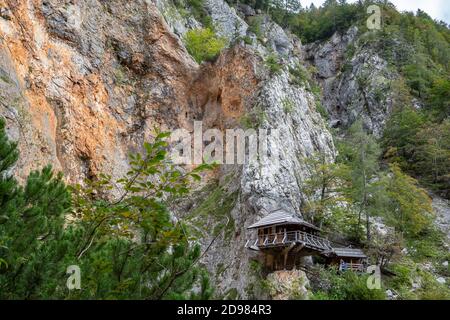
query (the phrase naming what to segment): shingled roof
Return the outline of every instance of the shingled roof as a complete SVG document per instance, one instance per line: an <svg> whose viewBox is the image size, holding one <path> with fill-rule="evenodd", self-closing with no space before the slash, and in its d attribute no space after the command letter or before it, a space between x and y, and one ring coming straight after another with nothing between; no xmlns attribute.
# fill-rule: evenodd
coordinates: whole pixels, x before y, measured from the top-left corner
<svg viewBox="0 0 450 320"><path fill-rule="evenodd" d="M252 229L271 226L276 225L290 224L295 225L302 225L317 230L321 230L310 223L305 221L296 215L288 212L282 209L280 209L271 213L257 222L248 227L248 229Z"/></svg>
<svg viewBox="0 0 450 320"><path fill-rule="evenodd" d="M367 258L367 257L361 249L351 248L333 248L330 252L330 254L335 255L336 257L340 257L359 258Z"/></svg>

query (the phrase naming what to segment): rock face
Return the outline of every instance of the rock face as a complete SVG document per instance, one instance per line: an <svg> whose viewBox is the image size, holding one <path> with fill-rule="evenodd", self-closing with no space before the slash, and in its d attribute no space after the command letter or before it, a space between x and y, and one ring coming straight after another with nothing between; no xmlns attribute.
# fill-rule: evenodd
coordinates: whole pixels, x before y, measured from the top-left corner
<svg viewBox="0 0 450 320"><path fill-rule="evenodd" d="M242 298L253 297L248 288L252 280L250 260L257 257L243 247L248 233L246 227L269 212L282 206L299 215L302 202L302 184L309 174L303 160L317 152L325 153L331 161L335 153L331 135L316 108L317 101L307 87L292 83L289 66L303 64L301 43L263 15L262 31L264 43L245 44L239 39L244 36L255 38L242 18L222 0L208 0L204 3L220 34L228 38L232 47L225 50L215 62L199 65L190 57L183 44L182 36L188 30L202 25L194 19L182 16L171 2L146 0L126 1L0 0L1 11L10 13L0 15L1 46L0 51L0 114L7 119L9 135L19 142L21 157L14 174L21 180L31 171L49 164L64 172L68 182L79 182L105 172L119 178L128 170L127 153L138 151L144 141L151 139L155 125L167 130L182 128L192 131L194 120L203 120L204 129L263 128L280 134L268 135L267 144L269 153L278 157L269 159L253 159L242 165L223 165L213 178L218 180L219 196L213 199L213 207L206 206L210 227L223 220L214 216L215 211L222 211L227 221L219 236L206 234L204 245L215 239L203 262L214 273L221 271L216 280L220 292L234 291ZM280 53L281 72L270 74L263 60L272 52ZM206 208L201 200L183 213ZM242 16L256 14L248 12Z"/></svg>
<svg viewBox="0 0 450 320"><path fill-rule="evenodd" d="M236 13L235 9L230 7L227 3L222 0L205 0L205 6L212 19L216 29L218 35L226 38L232 40L246 35L248 27L247 23L240 18Z"/></svg>
<svg viewBox="0 0 450 320"><path fill-rule="evenodd" d="M66 5L64 1L12 1L2 1L1 5L11 9L12 17L9 21L1 20L2 46L2 58L13 80L8 85L10 90L17 92L21 98L7 97L2 106L2 114L17 114L9 123L10 130L19 138L21 157L17 172L20 177L25 177L30 170L52 163L57 170L63 170L70 181L80 181L87 176L93 176L102 171L120 175L127 170L127 154L140 146L144 140L149 138L154 125L168 126L183 123L186 117L182 109L188 106L188 91L197 71L198 67L188 55L178 38L170 32L153 4L145 1L117 1L113 3L73 1Z"/></svg>
<svg viewBox="0 0 450 320"><path fill-rule="evenodd" d="M308 170L304 160L320 151L328 155L330 162L334 156L334 148L332 138L316 109L314 97L304 88L297 87L289 84L289 73L284 71L279 75L275 76L268 80L262 88L258 104L265 116L265 120L261 127L266 129L277 130L278 135L269 136L268 143L268 148L271 153L278 155L277 157L261 159L247 162L243 170L242 189L244 197L249 199L249 204L261 214L265 215L279 208L280 203L291 212L299 212L302 201L302 183L308 176Z"/></svg>
<svg viewBox="0 0 450 320"><path fill-rule="evenodd" d="M162 0L156 0L155 4L159 12L163 16L171 31L180 37L183 37L189 29L193 29L201 27L201 25L194 17L190 16L184 16L177 10L172 1Z"/></svg>
<svg viewBox="0 0 450 320"><path fill-rule="evenodd" d="M307 300L308 296L308 292L309 282L306 276L305 272L298 270L293 270L291 271L279 271L268 275L267 280L270 295L273 300Z"/></svg>
<svg viewBox="0 0 450 320"><path fill-rule="evenodd" d="M227 267L219 273L218 287L225 292L230 288L235 288L242 298L254 297L249 290L249 286L253 280L250 272L249 263L251 259L257 259L258 255L244 248L249 232L246 228L260 218L279 208L284 208L290 212L300 214L300 207L303 201L302 192L302 183L309 175L304 160L315 153L320 151L329 155L330 161L334 155L334 148L331 135L327 130L322 119L315 109L314 97L303 88L296 87L289 84L287 71L269 79L262 84L255 106L257 114L263 114L260 128L278 131L278 135L268 135L267 144L269 152L278 155L274 158L260 158L247 161L242 167L228 166L223 170L232 177L230 181L221 184L225 195L236 194L236 205L230 210L231 232L230 237L223 237L216 239L211 249L211 254L205 258L205 263L216 271L219 265L221 270L225 259ZM292 110L286 111L283 106L286 101L292 102Z"/></svg>
<svg viewBox="0 0 450 320"><path fill-rule="evenodd" d="M179 37L172 33L154 4L150 1L118 1L108 4L98 1L85 2L76 1L66 6L63 1L2 1L1 5L11 9L12 17L8 21L0 17L2 40L0 55L2 72L2 101L1 114L7 117L10 136L20 141L21 158L16 174L22 179L30 171L50 163L58 170L63 170L70 181L77 182L102 172L109 172L118 177L127 171L127 153L138 150L144 141L150 139L155 125L165 129L190 128L194 119L202 119L205 107L214 107L208 101L212 94L218 95L220 86L224 87L221 98L226 109L238 108L231 117L237 118L244 110L241 101L247 95L241 91L251 91L256 82L251 83L238 71L254 65L242 63L246 58L236 53L239 63L229 63L227 75L222 67L233 53L218 62L217 73L209 67L201 69L187 53ZM227 122L227 116L219 112L215 114L223 122Z"/></svg>
<svg viewBox="0 0 450 320"><path fill-rule="evenodd" d="M316 67L318 80L322 83L323 91L323 103L330 116L330 125L335 128L347 128L361 117L366 130L378 137L382 134L385 123L388 118L393 106L393 93L391 89L394 81L398 80L398 74L390 69L387 62L363 39L371 34L359 36L357 27L353 27L344 34L336 33L329 41L308 45L306 57Z"/></svg>

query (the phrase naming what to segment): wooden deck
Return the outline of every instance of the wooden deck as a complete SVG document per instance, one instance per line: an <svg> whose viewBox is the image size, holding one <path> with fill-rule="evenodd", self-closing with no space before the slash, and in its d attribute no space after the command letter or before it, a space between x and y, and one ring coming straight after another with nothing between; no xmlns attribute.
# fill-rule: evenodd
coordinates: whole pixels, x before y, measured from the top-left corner
<svg viewBox="0 0 450 320"><path fill-rule="evenodd" d="M288 246L293 244L296 245L301 245L312 250L321 252L332 249L330 241L324 238L319 237L302 231L291 231L293 232L288 232L272 234L258 236L258 238L254 240L248 240L245 246L246 248L255 247L259 249L265 249Z"/></svg>

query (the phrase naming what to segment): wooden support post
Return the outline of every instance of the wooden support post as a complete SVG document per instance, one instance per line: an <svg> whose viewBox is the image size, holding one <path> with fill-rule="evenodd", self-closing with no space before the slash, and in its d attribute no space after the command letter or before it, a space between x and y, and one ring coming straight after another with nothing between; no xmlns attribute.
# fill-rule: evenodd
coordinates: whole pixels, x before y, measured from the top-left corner
<svg viewBox="0 0 450 320"><path fill-rule="evenodd" d="M284 260L284 269L286 269L287 259L289 253L292 249L293 248L295 247L295 243L292 243L291 245L283 250Z"/></svg>

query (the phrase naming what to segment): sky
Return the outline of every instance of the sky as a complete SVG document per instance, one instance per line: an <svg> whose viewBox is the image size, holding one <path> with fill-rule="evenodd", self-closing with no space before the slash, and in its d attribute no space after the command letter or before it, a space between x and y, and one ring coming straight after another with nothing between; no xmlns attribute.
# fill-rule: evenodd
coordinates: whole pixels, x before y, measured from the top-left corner
<svg viewBox="0 0 450 320"><path fill-rule="evenodd" d="M418 8L421 9L430 15L432 18L445 21L446 23L450 24L450 0L390 0L390 2L394 3L399 11L412 11L416 12ZM326 0L300 0L303 7L308 6L313 3L317 6L319 6ZM349 0L349 2L356 2L356 0Z"/></svg>

